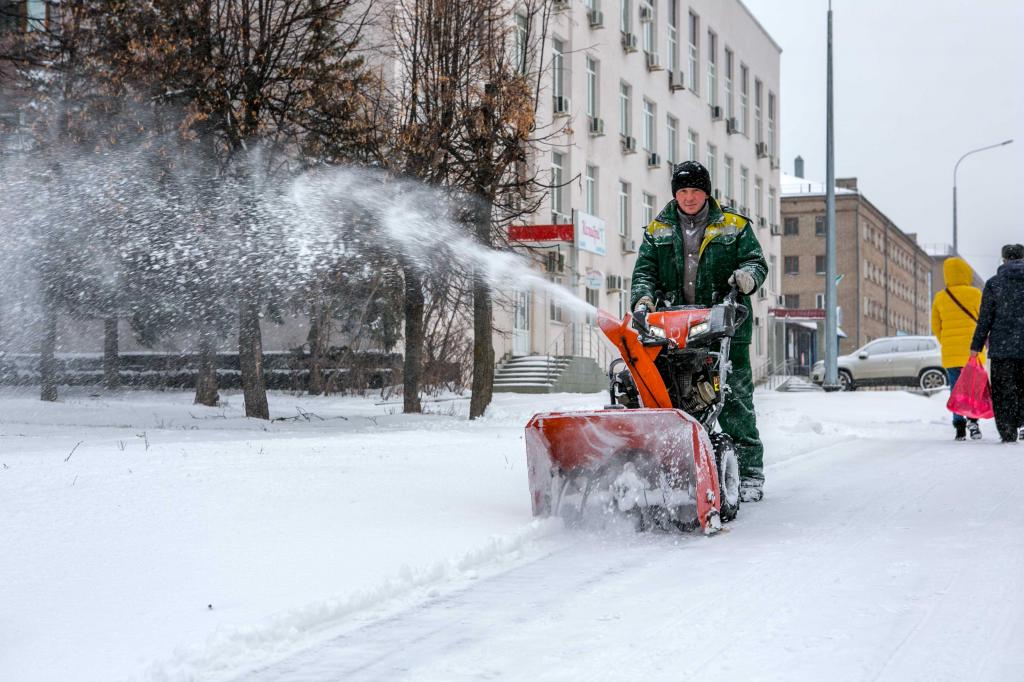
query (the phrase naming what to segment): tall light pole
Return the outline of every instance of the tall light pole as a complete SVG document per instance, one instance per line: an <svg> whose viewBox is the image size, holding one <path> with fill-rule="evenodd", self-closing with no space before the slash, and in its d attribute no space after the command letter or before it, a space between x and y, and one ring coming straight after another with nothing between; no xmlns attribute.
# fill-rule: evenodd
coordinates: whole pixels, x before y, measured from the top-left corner
<svg viewBox="0 0 1024 682"><path fill-rule="evenodd" d="M832 16L831 0L829 4L827 24L827 93L826 188L826 219L825 334L825 373L823 379L823 388L827 391L833 391L839 388L837 361L838 352L837 343L837 327L836 248L834 155L833 114Z"/></svg>
<svg viewBox="0 0 1024 682"><path fill-rule="evenodd" d="M953 255L958 255L958 238L957 215L957 171L960 164L967 156L983 151L994 148L1007 145L1013 142L1013 138L999 143L979 148L969 151L959 158L954 167L953 186Z"/></svg>

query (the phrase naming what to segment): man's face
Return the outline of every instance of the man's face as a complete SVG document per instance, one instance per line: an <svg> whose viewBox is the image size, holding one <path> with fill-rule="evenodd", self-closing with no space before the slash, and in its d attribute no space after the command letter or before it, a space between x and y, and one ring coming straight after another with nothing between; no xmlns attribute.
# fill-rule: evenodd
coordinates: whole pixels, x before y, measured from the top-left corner
<svg viewBox="0 0 1024 682"><path fill-rule="evenodd" d="M694 188L684 188L676 191L675 198L678 204L685 214L692 215L696 214L702 209L707 198L707 194L702 190Z"/></svg>

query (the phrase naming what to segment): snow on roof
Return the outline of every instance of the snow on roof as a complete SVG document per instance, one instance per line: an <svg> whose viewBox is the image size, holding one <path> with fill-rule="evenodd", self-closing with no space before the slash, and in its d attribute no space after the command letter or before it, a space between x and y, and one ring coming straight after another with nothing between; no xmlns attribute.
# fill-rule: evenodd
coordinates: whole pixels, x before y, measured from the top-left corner
<svg viewBox="0 0 1024 682"><path fill-rule="evenodd" d="M781 173L780 186L782 196L807 195L824 195L826 192L826 183L809 180L784 173ZM836 195L848 194L858 194L855 190L845 189L847 188L836 187L835 190Z"/></svg>

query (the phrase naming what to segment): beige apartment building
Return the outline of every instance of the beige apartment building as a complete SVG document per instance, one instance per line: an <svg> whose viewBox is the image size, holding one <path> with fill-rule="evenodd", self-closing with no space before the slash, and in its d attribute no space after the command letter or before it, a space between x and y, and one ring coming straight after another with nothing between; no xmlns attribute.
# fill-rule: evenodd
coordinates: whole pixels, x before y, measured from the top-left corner
<svg viewBox="0 0 1024 682"><path fill-rule="evenodd" d="M836 180L837 289L840 320L840 354L846 354L876 338L904 334L929 334L932 258L918 245L915 234L904 232L858 190L856 177ZM818 338L808 353L806 340L798 337L814 326L808 322L823 315L825 284L825 185L785 175L781 202L782 222L782 309L775 315L804 322L793 325L787 334L787 358L796 360L798 365L807 366L823 356L823 339ZM793 314L794 310L806 311L805 315Z"/></svg>
<svg viewBox="0 0 1024 682"><path fill-rule="evenodd" d="M535 216L535 224L586 224L592 239L532 240L521 238L518 244L545 255L537 261L554 282L601 309L624 316L629 304L630 277L644 228L671 198L671 166L691 158L707 165L717 199L750 217L772 271L763 289L754 296L755 329L751 349L753 366L763 373L769 354L768 311L779 295L779 94L781 50L740 0L589 0L559 3L548 28L544 62L549 65L538 123L539 130L562 128L551 144L549 159L534 159L539 169L550 168L551 185L570 184L550 192L550 212ZM592 322L563 308L546 292L526 289L508 294L504 312L496 310L496 359L520 356L589 355L601 362Z"/></svg>

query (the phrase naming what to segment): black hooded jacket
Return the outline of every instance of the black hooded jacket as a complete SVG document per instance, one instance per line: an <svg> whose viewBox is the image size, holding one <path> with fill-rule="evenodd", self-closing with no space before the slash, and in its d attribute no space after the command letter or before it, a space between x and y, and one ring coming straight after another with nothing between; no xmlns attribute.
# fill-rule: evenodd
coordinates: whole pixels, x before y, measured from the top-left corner
<svg viewBox="0 0 1024 682"><path fill-rule="evenodd" d="M987 338L989 345L989 357L995 359L1024 359L1024 260L1011 260L999 267L996 275L986 282L983 293L978 322L971 345L971 351L981 351Z"/></svg>

